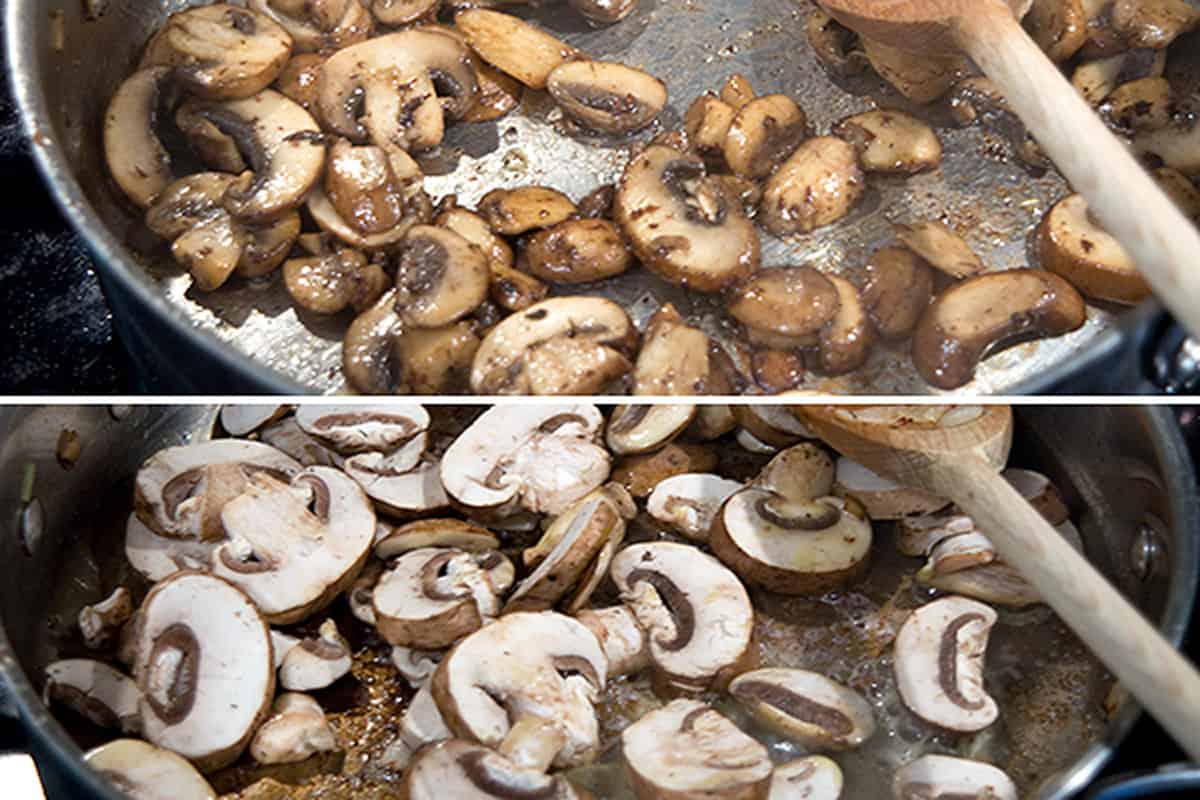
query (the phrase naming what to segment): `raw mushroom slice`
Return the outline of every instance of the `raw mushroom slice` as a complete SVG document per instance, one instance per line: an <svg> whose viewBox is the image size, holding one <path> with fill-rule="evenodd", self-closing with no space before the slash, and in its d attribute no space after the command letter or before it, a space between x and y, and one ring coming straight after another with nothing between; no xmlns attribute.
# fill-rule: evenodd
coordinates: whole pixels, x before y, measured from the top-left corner
<svg viewBox="0 0 1200 800"><path fill-rule="evenodd" d="M956 279L961 279L980 274L985 270L984 264L961 236L939 221L928 220L906 225L894 225L893 229L898 239L931 266Z"/></svg>
<svg viewBox="0 0 1200 800"><path fill-rule="evenodd" d="M834 487L835 471L833 460L823 448L811 442L804 442L788 448L775 455L753 480L754 486L780 495L789 499L802 502L829 495Z"/></svg>
<svg viewBox="0 0 1200 800"><path fill-rule="evenodd" d="M434 511L445 507L449 502L439 476L439 465L436 458L426 457L410 468L394 465L392 457L377 453L365 453L349 457L343 466L344 471L359 484L362 489L381 511L401 516Z"/></svg>
<svg viewBox="0 0 1200 800"><path fill-rule="evenodd" d="M371 504L356 483L341 472L327 467L310 467L295 477L290 484L265 476L256 476L238 498L225 505L221 518L229 539L214 552L212 570L250 595L270 623L281 625L297 622L328 605L353 582L371 552L376 521Z"/></svg>
<svg viewBox="0 0 1200 800"><path fill-rule="evenodd" d="M896 800L909 800L915 797L928 797L934 800L954 798L971 798L975 800L1017 800L1019 795L1015 784L1002 770L984 762L941 755L930 754L917 759L904 766L896 773L893 784L893 795Z"/></svg>
<svg viewBox="0 0 1200 800"><path fill-rule="evenodd" d="M66 659L53 662L45 670L44 698L48 705L52 701L67 706L96 725L107 728L118 728L125 733L138 734L141 729L139 705L142 694L132 679L108 665L91 659Z"/></svg>
<svg viewBox="0 0 1200 800"><path fill-rule="evenodd" d="M1151 289L1122 245L1095 222L1083 195L1069 195L1051 208L1039 225L1037 239L1040 265L1066 279L1081 292L1091 297L1126 304L1136 304L1150 295Z"/></svg>
<svg viewBox="0 0 1200 800"><path fill-rule="evenodd" d="M621 735L621 754L634 794L641 800L721 797L730 800L752 800L766 796L772 771L772 765L766 748L709 705L689 699L678 699L661 708L650 712L624 730Z"/></svg>
<svg viewBox="0 0 1200 800"><path fill-rule="evenodd" d="M771 456L779 452L779 447L765 442L759 439L747 429L740 429L737 434L736 439L738 445L751 454Z"/></svg>
<svg viewBox="0 0 1200 800"><path fill-rule="evenodd" d="M935 578L960 572L976 567L989 565L997 560L998 555L992 542L983 533L971 532L952 536L941 540L929 550L927 563L918 573L917 578L919 582L927 584Z"/></svg>
<svg viewBox="0 0 1200 800"><path fill-rule="evenodd" d="M774 448L788 448L803 439L812 439L816 438L810 429L785 407L776 405L739 405L732 407L732 413L737 422L758 440Z"/></svg>
<svg viewBox="0 0 1200 800"><path fill-rule="evenodd" d="M613 412L606 430L606 443L615 454L622 455L638 454L660 449L683 430L691 421L695 412L694 405L675 404L671 405L619 405Z"/></svg>
<svg viewBox="0 0 1200 800"><path fill-rule="evenodd" d="M444 656L444 651L425 651L393 645L391 652L391 661L410 686L416 689L426 686Z"/></svg>
<svg viewBox="0 0 1200 800"><path fill-rule="evenodd" d="M301 640L298 638L272 628L269 633L272 645L273 659L274 665L277 673L287 656L294 648L300 644Z"/></svg>
<svg viewBox="0 0 1200 800"><path fill-rule="evenodd" d="M163 97L173 71L159 67L138 71L122 83L111 100L105 115L103 140L105 157L109 173L127 198L140 208L148 208L174 180L171 156L159 138L157 129Z"/></svg>
<svg viewBox="0 0 1200 800"><path fill-rule="evenodd" d="M905 487L875 473L859 463L844 457L839 457L836 464L835 493L852 498L862 504L871 520L893 520L918 515L930 514L946 507L950 503L923 490Z"/></svg>
<svg viewBox="0 0 1200 800"><path fill-rule="evenodd" d="M343 462L343 457L323 444L319 440L303 431L293 415L264 427L258 434L263 443L270 445L286 455L294 459L303 467L316 466L330 466L339 467Z"/></svg>
<svg viewBox="0 0 1200 800"><path fill-rule="evenodd" d="M117 739L89 751L83 756L86 763L103 777L119 792L132 800L161 800L166 797L175 800L216 800L216 792L195 767L182 757L170 751L136 739Z"/></svg>
<svg viewBox="0 0 1200 800"><path fill-rule="evenodd" d="M523 767L489 748L456 739L439 743L418 753L405 773L402 789L407 800L442 800L450 796L459 800L512 800L516 798L537 798L541 800L577 800L581 797L564 777L547 775L538 770Z"/></svg>
<svg viewBox="0 0 1200 800"><path fill-rule="evenodd" d="M352 585L347 595L347 602L354 617L365 624L374 627L376 620L373 604L373 595L374 589L383 572L383 562L373 559L368 561Z"/></svg>
<svg viewBox="0 0 1200 800"><path fill-rule="evenodd" d="M826 756L807 756L775 767L773 771L767 800L840 800L844 781L842 771L836 762Z"/></svg>
<svg viewBox="0 0 1200 800"><path fill-rule="evenodd" d="M631 610L624 605L597 610L585 609L577 613L576 618L594 634L599 642L607 659L609 678L638 673L650 665L646 633Z"/></svg>
<svg viewBox="0 0 1200 800"><path fill-rule="evenodd" d="M713 557L690 545L664 542L631 545L620 552L613 561L609 571L623 602L629 607L647 633L650 654L660 689L695 694L710 688L721 689L736 675L756 665L757 653L753 644L754 611L745 588L735 575Z"/></svg>
<svg viewBox="0 0 1200 800"><path fill-rule="evenodd" d="M287 412L288 406L275 404L261 405L238 404L222 406L219 417L222 426L226 432L235 437L244 437L277 420Z"/></svg>
<svg viewBox="0 0 1200 800"><path fill-rule="evenodd" d="M398 527L375 543L375 555L380 559L389 560L416 549L425 548L452 548L469 552L480 552L500 549L500 540L488 529L467 521L450 518L417 520Z"/></svg>
<svg viewBox="0 0 1200 800"><path fill-rule="evenodd" d="M729 691L760 723L774 732L811 750L846 750L859 747L873 736L876 727L872 707L860 694L818 673L799 669L777 668L764 668L741 674L730 684Z"/></svg>
<svg viewBox="0 0 1200 800"><path fill-rule="evenodd" d="M80 611L78 617L78 626L85 645L88 649L95 650L103 649L115 642L124 623L132 617L134 610L132 596L127 588L121 586L116 589L105 599L94 604L84 606Z"/></svg>
<svg viewBox="0 0 1200 800"><path fill-rule="evenodd" d="M1035 471L1015 468L1007 468L1001 474L1051 525L1058 526L1070 520L1070 513L1059 491L1047 476Z"/></svg>
<svg viewBox="0 0 1200 800"><path fill-rule="evenodd" d="M895 641L894 669L900 694L906 706L922 719L946 729L959 732L976 732L988 727L999 717L998 706L984 687L984 657L990 632L997 619L997 613L987 605L963 597L949 596L917 608L904 622Z"/></svg>
<svg viewBox="0 0 1200 800"><path fill-rule="evenodd" d="M906 556L923 557L929 554L938 543L952 537L975 532L974 521L968 516L952 510L948 512L907 517L900 519L896 527L896 545L899 552Z"/></svg>
<svg viewBox="0 0 1200 800"><path fill-rule="evenodd" d="M692 541L703 543L707 541L713 521L720 508L729 497L744 488L744 484L712 474L685 473L667 478L656 485L646 502L646 511L653 518L666 524Z"/></svg>
<svg viewBox="0 0 1200 800"><path fill-rule="evenodd" d="M389 644L424 650L435 650L449 647L499 615L501 595L508 587L494 583L490 571L508 560L497 552L468 553L464 551L440 548L422 548L402 554L383 575L375 588L372 598L377 630Z"/></svg>
<svg viewBox="0 0 1200 800"><path fill-rule="evenodd" d="M350 672L353 664L349 645L339 631L336 624L331 618L322 623L316 637L302 639L285 654L279 667L278 676L280 686L288 691L301 692L326 688Z"/></svg>
<svg viewBox="0 0 1200 800"><path fill-rule="evenodd" d="M336 738L319 703L308 695L296 693L283 693L275 700L270 717L259 727L250 743L249 752L258 764L288 764L305 760L318 753L332 751L337 748Z"/></svg>
<svg viewBox="0 0 1200 800"><path fill-rule="evenodd" d="M198 573L180 573L155 585L139 610L134 638L137 656L133 671L142 694L140 706L143 736L153 744L174 751L191 761L203 772L216 770L235 761L245 748L258 725L266 718L275 687L275 673L268 627L252 601L237 588L218 578ZM237 654L235 659L220 654Z"/></svg>
<svg viewBox="0 0 1200 800"><path fill-rule="evenodd" d="M296 421L300 428L326 446L343 455L371 452L389 453L404 445L429 428L430 420L428 413L422 406L397 404L383 405L320 405L306 404L299 407L296 413Z"/></svg>
<svg viewBox="0 0 1200 800"><path fill-rule="evenodd" d="M645 72L620 63L597 61L570 61L557 66L547 77L547 89L563 111L571 118L593 130L613 134L628 134L646 127L658 117L668 100L667 87L662 81Z"/></svg>
<svg viewBox="0 0 1200 800"><path fill-rule="evenodd" d="M598 753L599 733L594 706L606 683L607 661L594 635L578 621L554 612L521 612L504 616L461 641L440 664L431 684L437 705L454 735L497 748L517 764L545 771L548 767L567 768L592 762Z"/></svg>
<svg viewBox="0 0 1200 800"><path fill-rule="evenodd" d="M444 453L441 464L442 480L448 495L461 506L503 517L521 508L534 513L558 514L606 481L610 468L610 455L596 443L605 420L594 405L497 406L486 410Z"/></svg>
<svg viewBox="0 0 1200 800"><path fill-rule="evenodd" d="M150 582L156 582L180 570L208 571L213 552L223 540L202 541L190 539L181 539L162 536L149 528L135 514L131 514L126 523L125 552L126 558L132 567Z"/></svg>
<svg viewBox="0 0 1200 800"><path fill-rule="evenodd" d="M840 498L830 497L799 501L759 489L748 489L731 496L715 518L709 544L715 554L746 582L773 592L796 595L820 593L844 586L858 579L868 567L872 534L871 522Z"/></svg>
<svg viewBox="0 0 1200 800"><path fill-rule="evenodd" d="M218 440L167 448L157 452L140 467L135 483L135 508L138 519L156 533L174 538L213 541L225 538L220 515L226 503L238 496L255 474L268 474L287 480L300 471L300 465L285 454L265 444L238 440Z"/></svg>
<svg viewBox="0 0 1200 800"><path fill-rule="evenodd" d="M426 680L411 700L400 719L398 736L388 747L381 760L390 768L396 770L403 770L411 763L413 756L428 745L452 739L454 733L447 728Z"/></svg>
<svg viewBox="0 0 1200 800"><path fill-rule="evenodd" d="M854 145L858 151L860 164L866 172L915 174L939 167L944 149L935 131L923 121L902 112L893 110L874 110L848 117L835 125L832 130L834 134Z"/></svg>

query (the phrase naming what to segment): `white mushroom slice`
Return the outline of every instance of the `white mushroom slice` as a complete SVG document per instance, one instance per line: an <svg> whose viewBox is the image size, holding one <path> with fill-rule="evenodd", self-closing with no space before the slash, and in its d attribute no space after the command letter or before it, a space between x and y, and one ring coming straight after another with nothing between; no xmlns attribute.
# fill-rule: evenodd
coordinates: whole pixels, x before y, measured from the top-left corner
<svg viewBox="0 0 1200 800"><path fill-rule="evenodd" d="M443 651L425 651L399 646L393 646L391 653L391 660L404 679L414 688L419 689L427 684L444 656Z"/></svg>
<svg viewBox="0 0 1200 800"><path fill-rule="evenodd" d="M618 406L613 413L606 431L606 442L612 451L621 455L637 454L659 449L664 446L690 423L695 413L695 405L674 404L649 406L645 405Z"/></svg>
<svg viewBox="0 0 1200 800"><path fill-rule="evenodd" d="M45 671L44 695L47 703L54 701L67 706L97 725L108 728L117 728L127 733L139 733L141 728L139 705L141 693L132 679L104 663L88 659L67 659L51 663Z"/></svg>
<svg viewBox="0 0 1200 800"><path fill-rule="evenodd" d="M396 458L399 453L389 457L379 453L363 453L346 459L343 468L347 475L354 479L381 511L396 515L406 515L437 510L446 507L449 502L441 481L438 461L434 458L425 458L411 468L405 467L404 462Z"/></svg>
<svg viewBox="0 0 1200 800"><path fill-rule="evenodd" d="M903 767L896 773L893 784L893 795L896 800L909 800L916 797L927 797L933 800L947 800L961 798L965 800L1017 800L1018 792L1014 783L1002 770L980 761L930 754L917 759Z"/></svg>
<svg viewBox="0 0 1200 800"><path fill-rule="evenodd" d="M213 771L236 760L269 710L276 685L269 629L252 601L236 587L218 578L196 573L180 573L157 584L147 596L138 614L134 639L137 656L133 671L142 694L140 705L143 735L152 743L178 753L194 763L202 771ZM223 657L219 654L236 654L236 658Z"/></svg>
<svg viewBox="0 0 1200 800"><path fill-rule="evenodd" d="M354 581L346 596L352 615L360 621L373 627L376 622L372 598L374 589L384 569L382 561L372 559L368 561Z"/></svg>
<svg viewBox="0 0 1200 800"><path fill-rule="evenodd" d="M748 429L739 429L736 436L736 440L739 446L748 452L758 455L773 455L779 452L779 447L762 441L755 436Z"/></svg>
<svg viewBox="0 0 1200 800"><path fill-rule="evenodd" d="M195 767L182 757L170 751L136 739L118 739L88 751L84 757L85 761L123 795L133 800L216 800L216 792Z"/></svg>
<svg viewBox="0 0 1200 800"><path fill-rule="evenodd" d="M293 693L284 693L277 698L272 707L272 714L257 730L249 747L251 756L260 764L284 764L302 761L318 753L335 750L337 746L336 738L326 719L324 711L317 701L305 694Z"/></svg>
<svg viewBox="0 0 1200 800"><path fill-rule="evenodd" d="M448 447L441 461L441 478L447 494L460 505L504 517L521 508L534 513L558 514L606 481L611 467L609 453L596 443L605 420L594 405L582 405L495 406L484 413Z"/></svg>
<svg viewBox="0 0 1200 800"><path fill-rule="evenodd" d="M637 673L650 665L646 633L631 610L624 605L597 610L587 609L578 612L576 618L596 636L607 659L609 677Z"/></svg>
<svg viewBox="0 0 1200 800"><path fill-rule="evenodd" d="M829 495L834 487L835 469L833 460L826 451L816 444L806 442L791 447L775 455L754 480L754 486L783 496L796 501L806 501Z"/></svg>
<svg viewBox="0 0 1200 800"><path fill-rule="evenodd" d="M747 582L771 591L787 594L815 594L846 585L860 577L867 566L872 538L871 523L852 512L842 498L828 497L805 501L790 500L774 493L758 489L748 489L733 495L716 516L709 542L715 554Z"/></svg>
<svg viewBox="0 0 1200 800"><path fill-rule="evenodd" d="M650 712L624 730L621 735L622 755L634 792L639 799L720 797L741 800L749 800L765 796L769 785L772 765L766 748L741 730L718 711L705 703L686 699L677 699L662 708Z"/></svg>
<svg viewBox="0 0 1200 800"><path fill-rule="evenodd" d="M450 740L422 750L405 773L402 790L407 800L443 800L450 797L460 800L513 800L519 798L537 798L541 800L577 800L581 797L564 777L547 775L537 770L524 768L489 748L459 740Z"/></svg>
<svg viewBox="0 0 1200 800"><path fill-rule="evenodd" d="M898 551L906 556L919 557L927 556L938 543L952 537L971 533L975 531L975 525L971 517L954 511L944 513L910 517L898 521L895 539Z"/></svg>
<svg viewBox="0 0 1200 800"><path fill-rule="evenodd" d="M230 540L213 552L212 571L248 593L271 624L287 624L301 620L329 604L335 597L350 586L370 553L376 522L372 506L357 484L342 473L329 467L309 467L288 484L263 474L255 477L240 496L226 505L220 517Z"/></svg>
<svg viewBox="0 0 1200 800"><path fill-rule="evenodd" d="M844 781L842 771L836 762L826 756L807 756L775 767L771 779L767 800L840 800Z"/></svg>
<svg viewBox="0 0 1200 800"><path fill-rule="evenodd" d="M1173 125L1159 130L1143 132L1134 138L1133 145L1135 152L1142 156L1153 156L1161 161L1162 165L1176 170L1188 176L1200 175L1200 124L1194 123Z"/></svg>
<svg viewBox="0 0 1200 800"><path fill-rule="evenodd" d="M719 509L730 496L744 488L744 484L712 474L686 473L667 478L657 484L646 502L646 511L653 518L668 525L691 540L699 542L707 541L713 521Z"/></svg>
<svg viewBox="0 0 1200 800"><path fill-rule="evenodd" d="M803 439L817 439L812 431L785 407L772 405L733 406L732 412L738 423L760 441L776 448L790 447Z"/></svg>
<svg viewBox="0 0 1200 800"><path fill-rule="evenodd" d="M413 550L430 547L451 548L473 552L496 550L500 548L500 540L488 529L467 521L450 518L417 520L398 527L376 541L375 554L380 559L389 560Z"/></svg>
<svg viewBox="0 0 1200 800"><path fill-rule="evenodd" d="M521 613L508 614L464 639L444 658L431 683L433 694L449 728L457 735L507 752L516 763L542 769L552 765L564 769L593 761L597 753L599 732L593 705L606 685L607 661L595 636L580 622L555 612Z"/></svg>
<svg viewBox="0 0 1200 800"><path fill-rule="evenodd" d="M272 404L259 405L238 404L222 406L219 416L220 422L225 431L236 437L243 437L277 420L286 413L288 407L284 405Z"/></svg>
<svg viewBox="0 0 1200 800"><path fill-rule="evenodd" d="M753 667L757 655L752 643L754 611L747 593L739 579L716 559L690 545L658 542L628 546L615 557L609 572L625 604L629 606L649 638L649 653L661 685L674 690L695 693L710 688L723 688L736 674Z"/></svg>
<svg viewBox="0 0 1200 800"><path fill-rule="evenodd" d="M775 732L812 750L845 750L858 747L871 737L875 730L875 722L871 706L861 695L817 673L800 669L764 668L741 674L730 684L729 693L744 705L759 722Z"/></svg>
<svg viewBox="0 0 1200 800"><path fill-rule="evenodd" d="M927 563L918 574L918 580L926 583L934 577L956 573L975 567L991 564L997 559L997 552L991 540L981 533L971 532L948 537L940 541L929 550Z"/></svg>
<svg viewBox="0 0 1200 800"><path fill-rule="evenodd" d="M374 591L372 599L378 632L391 644L427 650L435 650L451 646L498 615L500 610L500 591L490 579L489 567L508 560L498 552L472 553L452 549L424 548L402 554L381 578Z"/></svg>
<svg viewBox="0 0 1200 800"><path fill-rule="evenodd" d="M171 157L161 141L155 128L162 96L172 72L166 68L159 67L138 71L122 83L110 102L104 120L104 152L109 173L122 191L133 203L142 208L149 208L154 201L174 180Z"/></svg>
<svg viewBox="0 0 1200 800"><path fill-rule="evenodd" d="M400 720L398 736L385 752L383 759L390 768L398 770L406 768L415 754L428 745L450 739L455 735L447 728L426 680L420 687L406 708Z"/></svg>
<svg viewBox="0 0 1200 800"><path fill-rule="evenodd" d="M919 608L905 620L895 642L895 673L900 694L907 707L924 720L949 730L974 733L989 726L998 718L998 706L984 687L984 658L990 630L997 620L997 613L988 606L966 598L952 596L940 599Z"/></svg>
<svg viewBox="0 0 1200 800"><path fill-rule="evenodd" d="M78 625L86 647L93 650L105 648L116 640L122 626L134 613L132 597L128 589L122 586L117 588L105 599L95 604L84 606L80 611L78 617Z"/></svg>
<svg viewBox="0 0 1200 800"><path fill-rule="evenodd" d="M301 692L321 689L329 686L350 672L353 663L349 646L338 630L336 623L330 618L320 625L317 637L302 639L285 654L279 667L279 684L288 691Z"/></svg>
<svg viewBox="0 0 1200 800"><path fill-rule="evenodd" d="M297 408L296 421L301 429L328 447L343 455L371 452L389 453L405 446L428 429L430 422L429 414L421 405L363 405L329 406L306 404ZM423 444L419 452L409 454L413 460L411 466L415 465L424 449Z"/></svg>
<svg viewBox="0 0 1200 800"><path fill-rule="evenodd" d="M225 538L220 516L224 505L241 493L252 476L265 473L287 480L300 471L300 465L288 456L265 444L238 440L217 440L159 450L141 466L135 482L135 508L139 519L157 533L176 538L210 541Z"/></svg>
<svg viewBox="0 0 1200 800"><path fill-rule="evenodd" d="M261 430L259 434L261 441L275 448L294 459L303 466L340 466L343 462L342 456L302 430L299 426L294 417L287 417L279 421L268 425Z"/></svg>
<svg viewBox="0 0 1200 800"><path fill-rule="evenodd" d="M852 498L862 504L872 520L894 520L921 514L929 514L946 507L950 502L922 490L902 486L873 472L861 464L841 456L836 462L835 492Z"/></svg>
<svg viewBox="0 0 1200 800"><path fill-rule="evenodd" d="M282 665L289 652L298 645L302 641L298 638L271 628L269 633L272 646L273 658L274 666L277 672Z"/></svg>
<svg viewBox="0 0 1200 800"><path fill-rule="evenodd" d="M961 279L982 273L985 268L982 261L961 236L939 221L927 220L908 225L893 225L894 232L902 243L936 269L952 277Z"/></svg>

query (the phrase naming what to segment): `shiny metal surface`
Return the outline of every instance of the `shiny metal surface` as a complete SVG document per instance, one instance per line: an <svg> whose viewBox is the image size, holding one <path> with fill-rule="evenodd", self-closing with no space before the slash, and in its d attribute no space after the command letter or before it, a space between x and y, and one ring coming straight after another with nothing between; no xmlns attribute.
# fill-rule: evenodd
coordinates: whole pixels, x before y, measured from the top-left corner
<svg viewBox="0 0 1200 800"><path fill-rule="evenodd" d="M192 290L190 280L163 253L143 264L124 244L132 219L105 177L99 142L100 123L108 98L131 68L144 41L169 13L188 4L182 1L108 0L99 19L85 20L83 3L60 0L8 0L6 25L15 92L32 133L35 155L69 218L91 243L110 288L134 296L139 313L169 318L229 369L253 376L276 391L303 386L312 391L335 392L344 388L339 368L340 338L345 321L296 315L277 276L260 284L241 283L207 295ZM846 115L881 105L906 107L875 78L837 85L818 65L805 40L803 23L812 5L806 0L644 0L635 15L612 28L592 29L561 3L530 13L545 26L592 55L642 66L667 81L672 98L661 123L674 127L695 95L717 87L733 72L744 72L761 93L784 92L799 99L819 132ZM1028 235L1048 205L1065 191L1057 175L1034 178L1016 163L997 158L998 142L980 128L956 129L942 111L924 110L921 116L934 117L947 149L942 170L908 180L872 176L868 196L847 220L792 242L764 238L764 265L812 263L830 271L855 270L874 247L891 240L890 223L942 217L961 230L993 270L1028 264ZM491 187L546 183L576 198L619 175L628 157L628 143L581 140L555 122L552 103L531 93L520 110L497 123L453 127L439 156L424 163L433 196L454 192L471 204ZM1111 313L1092 307L1086 327L1066 337L1018 346L988 360L966 392L1011 393L1040 390L1119 342ZM632 307L639 322L666 300L716 335L728 335L715 300L678 291L640 271L593 289ZM841 392L927 393L932 390L916 375L905 352L880 348L866 368L851 377L813 381L809 387ZM62 51L51 45L61 25Z"/></svg>

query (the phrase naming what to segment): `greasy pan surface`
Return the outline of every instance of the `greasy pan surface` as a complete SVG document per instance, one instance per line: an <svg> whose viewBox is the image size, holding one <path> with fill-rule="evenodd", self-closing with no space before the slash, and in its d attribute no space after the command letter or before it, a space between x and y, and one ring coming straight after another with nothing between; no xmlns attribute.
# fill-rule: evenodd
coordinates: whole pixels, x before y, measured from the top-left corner
<svg viewBox="0 0 1200 800"><path fill-rule="evenodd" d="M280 388L290 384L328 393L341 389L340 338L347 320L296 314L277 275L264 283L238 282L211 294L200 293L162 250L140 256L124 245L133 219L105 176L98 130L108 98L132 67L145 40L170 13L189 3L110 0L99 20L85 21L81 4L68 3L60 10L66 42L61 53L50 48L52 15L36 0L9 0L8 31L17 96L30 119L37 157L70 217L95 247L109 284L137 297L142 314L166 315L191 333L195 345L219 355L229 368ZM671 99L659 125L676 127L691 100L737 71L746 74L760 93L783 92L798 99L818 133L846 115L879 106L904 108L908 105L874 76L839 85L819 66L803 34L808 0L740 0L713 4L688 0L646 0L632 17L610 28L592 29L561 3L528 13L557 35L596 57L637 65L667 82ZM961 231L992 270L1028 265L1028 234L1047 208L1066 190L1056 174L1034 178L1020 164L998 156L1006 147L980 128L956 129L942 110L925 109L919 115L936 123L947 150L942 169L910 179L871 176L867 196L846 220L786 243L763 234L765 266L812 263L827 271L856 270L875 247L892 241L891 224L939 217ZM554 124L549 98L530 92L519 110L495 123L453 126L438 157L425 160L426 187L434 198L454 192L465 205L473 205L488 189L538 183L554 186L576 199L620 175L629 153L628 142L583 139ZM1019 345L988 360L964 391L987 393L1037 391L1116 342L1112 311L1092 307L1085 327L1067 337ZM671 288L640 269L583 291L603 294L624 304L639 324L667 300L714 336L731 336L717 300ZM833 379L810 378L809 388L868 393L928 393L930 388L914 371L905 351L879 347L868 366L851 376ZM1187 82L1199 59L1175 56L1170 68ZM1200 49L1183 42L1173 52L1196 54Z"/></svg>

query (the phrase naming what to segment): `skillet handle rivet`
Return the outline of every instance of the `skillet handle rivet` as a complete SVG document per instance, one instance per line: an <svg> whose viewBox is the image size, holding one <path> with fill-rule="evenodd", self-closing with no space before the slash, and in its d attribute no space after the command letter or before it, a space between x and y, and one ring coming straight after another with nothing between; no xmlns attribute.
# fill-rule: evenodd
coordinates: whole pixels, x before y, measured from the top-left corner
<svg viewBox="0 0 1200 800"><path fill-rule="evenodd" d="M1139 527L1133 538L1130 549L1130 566L1133 573L1138 580L1145 582L1156 576L1161 574L1166 553L1166 549L1161 535L1154 525L1148 522L1143 522Z"/></svg>

